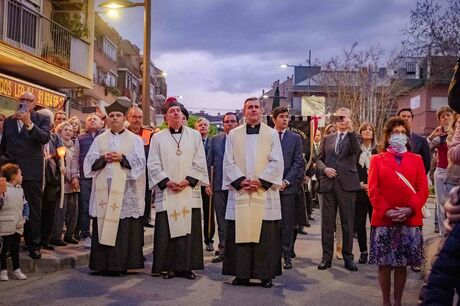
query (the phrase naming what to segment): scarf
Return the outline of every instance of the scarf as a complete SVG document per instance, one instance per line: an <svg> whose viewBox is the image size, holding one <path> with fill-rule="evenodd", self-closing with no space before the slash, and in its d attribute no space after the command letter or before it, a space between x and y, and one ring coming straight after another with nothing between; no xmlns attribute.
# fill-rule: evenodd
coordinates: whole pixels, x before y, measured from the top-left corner
<svg viewBox="0 0 460 306"><path fill-rule="evenodd" d="M366 148L363 143L362 145L361 143L361 153L359 157L359 161L358 162L361 166L363 168L369 169L371 154L372 156L372 146L370 146Z"/></svg>

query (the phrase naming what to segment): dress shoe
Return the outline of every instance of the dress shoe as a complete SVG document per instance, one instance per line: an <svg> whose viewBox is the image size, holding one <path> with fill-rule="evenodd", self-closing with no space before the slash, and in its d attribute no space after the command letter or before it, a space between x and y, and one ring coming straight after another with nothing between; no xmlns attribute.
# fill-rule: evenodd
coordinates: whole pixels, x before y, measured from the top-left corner
<svg viewBox="0 0 460 306"><path fill-rule="evenodd" d="M319 269L317 270L325 270L331 267L331 263L330 261L322 260L320 264L319 264L317 268Z"/></svg>
<svg viewBox="0 0 460 306"><path fill-rule="evenodd" d="M421 272L421 268L417 266L411 266L411 270L417 273Z"/></svg>
<svg viewBox="0 0 460 306"><path fill-rule="evenodd" d="M440 232L439 227L440 226L436 225L435 224L434 233L439 233Z"/></svg>
<svg viewBox="0 0 460 306"><path fill-rule="evenodd" d="M174 271L169 271L165 273L164 273L162 277L164 279L171 279L175 277L175 275Z"/></svg>
<svg viewBox="0 0 460 306"><path fill-rule="evenodd" d="M213 244L211 243L206 243L206 251L211 252L215 251L214 250Z"/></svg>
<svg viewBox="0 0 460 306"><path fill-rule="evenodd" d="M358 269L356 265L353 261L346 261L344 266L347 270L352 271L358 271Z"/></svg>
<svg viewBox="0 0 460 306"><path fill-rule="evenodd" d="M232 285L235 286L245 286L249 285L249 279L246 279L236 278L232 281Z"/></svg>
<svg viewBox="0 0 460 306"><path fill-rule="evenodd" d="M184 271L181 276L187 279L191 280L195 280L196 278L196 274L191 271Z"/></svg>
<svg viewBox="0 0 460 306"><path fill-rule="evenodd" d="M42 255L41 254L40 250L36 249L34 250L30 250L29 252L29 256L34 259L40 259Z"/></svg>
<svg viewBox="0 0 460 306"><path fill-rule="evenodd" d="M286 270L292 269L293 267L291 259L285 259L285 261L283 267Z"/></svg>
<svg viewBox="0 0 460 306"><path fill-rule="evenodd" d="M368 260L368 252L361 252L360 257L358 261L358 263L362 264L366 264Z"/></svg>
<svg viewBox="0 0 460 306"><path fill-rule="evenodd" d="M307 235L308 233L302 228L304 227L302 227L298 229L298 233L303 235Z"/></svg>
<svg viewBox="0 0 460 306"><path fill-rule="evenodd" d="M53 250L56 249L52 246L48 244L41 244L41 247L46 250Z"/></svg>
<svg viewBox="0 0 460 306"><path fill-rule="evenodd" d="M62 240L50 240L50 244L54 245L55 246L67 246L67 243Z"/></svg>
<svg viewBox="0 0 460 306"><path fill-rule="evenodd" d="M64 242L68 243L69 244L78 244L79 242L79 241L72 237L64 237Z"/></svg>
<svg viewBox="0 0 460 306"><path fill-rule="evenodd" d="M220 255L220 250L216 250L214 254L216 256Z"/></svg>
<svg viewBox="0 0 460 306"><path fill-rule="evenodd" d="M147 228L154 228L154 225L153 225L149 223L144 223L144 225L143 226Z"/></svg>
<svg viewBox="0 0 460 306"><path fill-rule="evenodd" d="M224 258L219 255L220 256L217 256L212 259L212 263L218 263L223 262Z"/></svg>
<svg viewBox="0 0 460 306"><path fill-rule="evenodd" d="M261 280L261 286L264 288L271 288L273 287L273 283L271 279L267 279L265 280Z"/></svg>
<svg viewBox="0 0 460 306"><path fill-rule="evenodd" d="M313 218L314 217L308 216L308 219L312 221L316 220Z"/></svg>

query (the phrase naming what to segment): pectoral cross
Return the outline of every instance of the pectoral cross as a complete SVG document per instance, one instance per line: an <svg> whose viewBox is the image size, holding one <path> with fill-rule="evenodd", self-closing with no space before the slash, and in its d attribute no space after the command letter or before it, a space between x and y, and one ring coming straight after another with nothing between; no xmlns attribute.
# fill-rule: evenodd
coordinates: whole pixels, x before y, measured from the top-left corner
<svg viewBox="0 0 460 306"><path fill-rule="evenodd" d="M117 203L113 203L113 204L114 205L110 206L113 210L114 211L120 207L115 204Z"/></svg>
<svg viewBox="0 0 460 306"><path fill-rule="evenodd" d="M190 210L189 210L184 206L182 210L182 214L185 219L186 215L190 213Z"/></svg>
<svg viewBox="0 0 460 306"><path fill-rule="evenodd" d="M172 210L174 211L169 215L175 220L173 221L177 221L177 220L180 215L181 214L176 211L176 210Z"/></svg>

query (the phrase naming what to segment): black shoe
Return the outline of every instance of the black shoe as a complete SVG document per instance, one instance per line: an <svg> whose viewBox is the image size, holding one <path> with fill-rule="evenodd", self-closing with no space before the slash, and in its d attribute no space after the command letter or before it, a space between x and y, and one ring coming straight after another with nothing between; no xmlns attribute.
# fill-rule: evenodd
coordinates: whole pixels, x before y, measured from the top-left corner
<svg viewBox="0 0 460 306"><path fill-rule="evenodd" d="M212 263L218 263L223 262L224 258L220 256L217 256L212 259Z"/></svg>
<svg viewBox="0 0 460 306"><path fill-rule="evenodd" d="M358 271L358 269L356 265L353 261L346 261L344 266L347 270L352 271Z"/></svg>
<svg viewBox="0 0 460 306"><path fill-rule="evenodd" d="M358 261L358 263L362 264L366 264L368 260L368 252L361 252L360 257Z"/></svg>
<svg viewBox="0 0 460 306"><path fill-rule="evenodd" d="M298 233L302 235L307 235L309 234L305 231L304 230L303 228L302 228L298 230Z"/></svg>
<svg viewBox="0 0 460 306"><path fill-rule="evenodd" d="M411 266L412 271L416 272L417 273L421 272L421 268L417 266Z"/></svg>
<svg viewBox="0 0 460 306"><path fill-rule="evenodd" d="M144 225L143 226L147 228L154 228L154 225L153 225L149 223L144 223Z"/></svg>
<svg viewBox="0 0 460 306"><path fill-rule="evenodd" d="M308 220L314 221L315 219L313 217L309 216L308 215Z"/></svg>
<svg viewBox="0 0 460 306"><path fill-rule="evenodd" d="M175 277L175 273L173 271L169 271L165 273L164 273L162 277L164 279L171 279Z"/></svg>
<svg viewBox="0 0 460 306"><path fill-rule="evenodd" d="M191 280L195 280L196 278L196 274L191 271L184 271L181 276L187 279Z"/></svg>
<svg viewBox="0 0 460 306"><path fill-rule="evenodd" d="M215 251L214 250L213 244L211 243L206 243L206 251L211 252Z"/></svg>
<svg viewBox="0 0 460 306"><path fill-rule="evenodd" d="M240 286L244 285L245 286L249 285L249 279L244 279L236 278L232 281L232 285L235 286Z"/></svg>
<svg viewBox="0 0 460 306"><path fill-rule="evenodd" d="M293 267L291 259L287 258L289 259L285 259L285 264L284 262L283 268L287 270L292 269Z"/></svg>
<svg viewBox="0 0 460 306"><path fill-rule="evenodd" d="M50 240L50 244L54 245L55 246L67 246L67 243L62 240Z"/></svg>
<svg viewBox="0 0 460 306"><path fill-rule="evenodd" d="M46 250L53 250L56 249L52 246L48 244L43 244L45 243L41 244L41 247Z"/></svg>
<svg viewBox="0 0 460 306"><path fill-rule="evenodd" d="M34 250L30 250L29 252L29 256L34 259L40 259L42 255L41 254L40 250L36 249Z"/></svg>
<svg viewBox="0 0 460 306"><path fill-rule="evenodd" d="M436 225L435 224L434 233L439 233L440 232L439 227L440 226Z"/></svg>
<svg viewBox="0 0 460 306"><path fill-rule="evenodd" d="M317 268L319 269L317 270L325 270L331 267L331 261L322 260L320 264L319 264Z"/></svg>
<svg viewBox="0 0 460 306"><path fill-rule="evenodd" d="M216 250L214 254L216 256L220 255L220 250Z"/></svg>
<svg viewBox="0 0 460 306"><path fill-rule="evenodd" d="M271 279L267 279L265 280L261 280L261 286L264 288L271 288L273 287L273 283Z"/></svg>
<svg viewBox="0 0 460 306"><path fill-rule="evenodd" d="M78 244L79 242L79 241L72 237L64 237L64 242L68 243L69 244Z"/></svg>

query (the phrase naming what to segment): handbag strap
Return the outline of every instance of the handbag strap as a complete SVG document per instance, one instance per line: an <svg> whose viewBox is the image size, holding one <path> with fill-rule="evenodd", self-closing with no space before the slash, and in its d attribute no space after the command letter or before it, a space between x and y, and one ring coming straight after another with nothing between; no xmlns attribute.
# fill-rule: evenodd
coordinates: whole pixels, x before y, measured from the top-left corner
<svg viewBox="0 0 460 306"><path fill-rule="evenodd" d="M414 188L407 178L401 173L395 170L395 172L402 181L415 193L416 193L415 189Z"/></svg>

